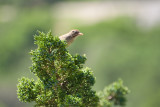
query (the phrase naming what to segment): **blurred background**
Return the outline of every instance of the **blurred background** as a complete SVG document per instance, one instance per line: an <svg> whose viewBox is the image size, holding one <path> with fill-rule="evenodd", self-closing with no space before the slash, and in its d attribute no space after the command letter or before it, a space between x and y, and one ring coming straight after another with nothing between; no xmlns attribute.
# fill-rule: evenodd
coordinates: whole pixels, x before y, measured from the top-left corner
<svg viewBox="0 0 160 107"><path fill-rule="evenodd" d="M128 86L131 92L127 97L128 99L126 107L160 107L160 64L160 1L145 0L141 1L126 0L126 1L116 0L106 0L71 0L44 0L0 0L0 107L29 107L33 106L33 103L23 103L19 102L16 94L18 79L24 76L30 78L36 78L29 70L29 66L32 64L29 53L31 49L35 49L36 47L33 42L33 35L37 33L37 29L46 33L51 30L54 36L58 36L68 32L72 29L79 29L85 36L78 37L76 41L68 48L71 54L78 53L82 55L86 53L87 59L85 66L89 67L94 71L94 75L96 78L96 82L93 89L97 91L103 90L104 87L120 78L124 80L124 85Z"/></svg>

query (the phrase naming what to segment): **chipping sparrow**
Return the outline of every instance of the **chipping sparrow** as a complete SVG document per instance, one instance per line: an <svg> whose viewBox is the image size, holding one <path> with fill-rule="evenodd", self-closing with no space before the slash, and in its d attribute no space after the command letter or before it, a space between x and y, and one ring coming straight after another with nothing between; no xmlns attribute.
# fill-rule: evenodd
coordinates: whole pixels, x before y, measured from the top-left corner
<svg viewBox="0 0 160 107"><path fill-rule="evenodd" d="M67 42L67 46L69 46L74 40L77 36L83 35L84 34L79 32L81 31L77 30L71 30L70 32L61 36L59 36L60 40L63 40Z"/></svg>

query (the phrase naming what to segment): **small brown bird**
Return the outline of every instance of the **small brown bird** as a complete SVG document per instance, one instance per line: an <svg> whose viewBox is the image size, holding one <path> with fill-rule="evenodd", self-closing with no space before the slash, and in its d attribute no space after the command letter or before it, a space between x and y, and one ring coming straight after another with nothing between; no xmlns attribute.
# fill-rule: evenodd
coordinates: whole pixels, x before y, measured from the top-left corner
<svg viewBox="0 0 160 107"><path fill-rule="evenodd" d="M60 40L63 40L67 42L67 46L68 46L74 41L77 36L83 35L84 34L79 32L81 31L77 30L71 30L70 32L61 36L59 36Z"/></svg>

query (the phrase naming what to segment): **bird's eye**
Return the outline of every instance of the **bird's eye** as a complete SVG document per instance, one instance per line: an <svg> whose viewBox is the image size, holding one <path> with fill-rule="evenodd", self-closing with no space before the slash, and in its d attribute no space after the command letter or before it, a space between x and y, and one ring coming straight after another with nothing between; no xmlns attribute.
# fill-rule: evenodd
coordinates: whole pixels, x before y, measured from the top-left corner
<svg viewBox="0 0 160 107"><path fill-rule="evenodd" d="M73 29L72 33L76 32L74 31Z"/></svg>

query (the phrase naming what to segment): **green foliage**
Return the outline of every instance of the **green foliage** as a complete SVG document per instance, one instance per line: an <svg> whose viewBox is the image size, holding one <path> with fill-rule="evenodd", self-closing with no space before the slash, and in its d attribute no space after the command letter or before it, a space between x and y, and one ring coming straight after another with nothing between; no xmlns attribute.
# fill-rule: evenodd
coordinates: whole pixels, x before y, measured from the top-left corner
<svg viewBox="0 0 160 107"><path fill-rule="evenodd" d="M35 41L34 43L38 46L37 49L31 51L30 53L32 56L32 66L30 67L30 71L36 76L39 78L35 81L33 79L29 79L24 77L19 80L17 93L19 100L23 102L29 102L34 101L36 102L36 106L56 106L61 107L68 106L91 107L93 107L102 106L101 102L99 105L99 99L104 101L104 100L109 97L113 97L110 99L105 100L109 102L111 101L109 100L114 100L115 104L123 105L125 102L124 98L125 100L124 94L125 96L128 92L127 88L124 88L122 81L115 83L107 88L106 88L104 92L105 96L103 98L102 96L98 97L96 94L96 92L91 89L91 86L93 86L95 82L95 78L93 77L93 73L89 67L84 68L83 65L85 63L86 59L85 55L82 56L77 54L74 56L70 54L66 48L67 45L65 41L61 41L58 37L53 37L51 33L46 34L39 32L39 35L35 35L34 37Z"/></svg>
<svg viewBox="0 0 160 107"><path fill-rule="evenodd" d="M18 97L21 101L26 102L35 101L37 105L70 105L77 105L81 106L90 105L95 106L97 105L99 100L98 96L96 96L95 91L91 91L91 86L93 86L95 82L95 78L93 76L92 71L88 68L83 68L83 64L85 63L86 58L87 57L78 55L72 56L65 48L67 44L65 42L61 41L60 41L58 37L53 37L50 31L46 36L43 32L42 34L40 31L38 36L36 35L34 36L35 42L38 46L38 48L33 51L33 50L29 53L33 56L32 59L33 64L30 68L31 72L33 72L38 78L38 79L35 83L33 79L31 80L28 79L23 77L23 78L19 80L18 89Z"/></svg>
<svg viewBox="0 0 160 107"><path fill-rule="evenodd" d="M20 101L29 102L35 99L36 96L35 95L34 90L33 92L34 88L33 87L35 86L34 81L32 78L31 80L27 78L22 77L24 78L20 78L22 79L18 81L22 84L19 84L18 86L18 90L19 94L18 92L18 98L20 98ZM21 99L20 97L21 95Z"/></svg>
<svg viewBox="0 0 160 107"><path fill-rule="evenodd" d="M124 106L126 102L126 98L125 95L129 93L129 91L127 87L123 86L123 82L124 81L120 80L116 82L115 82L107 87L106 86L104 90L99 92L98 94L100 98L100 106L105 107L110 107L114 104L115 105L119 105Z"/></svg>

